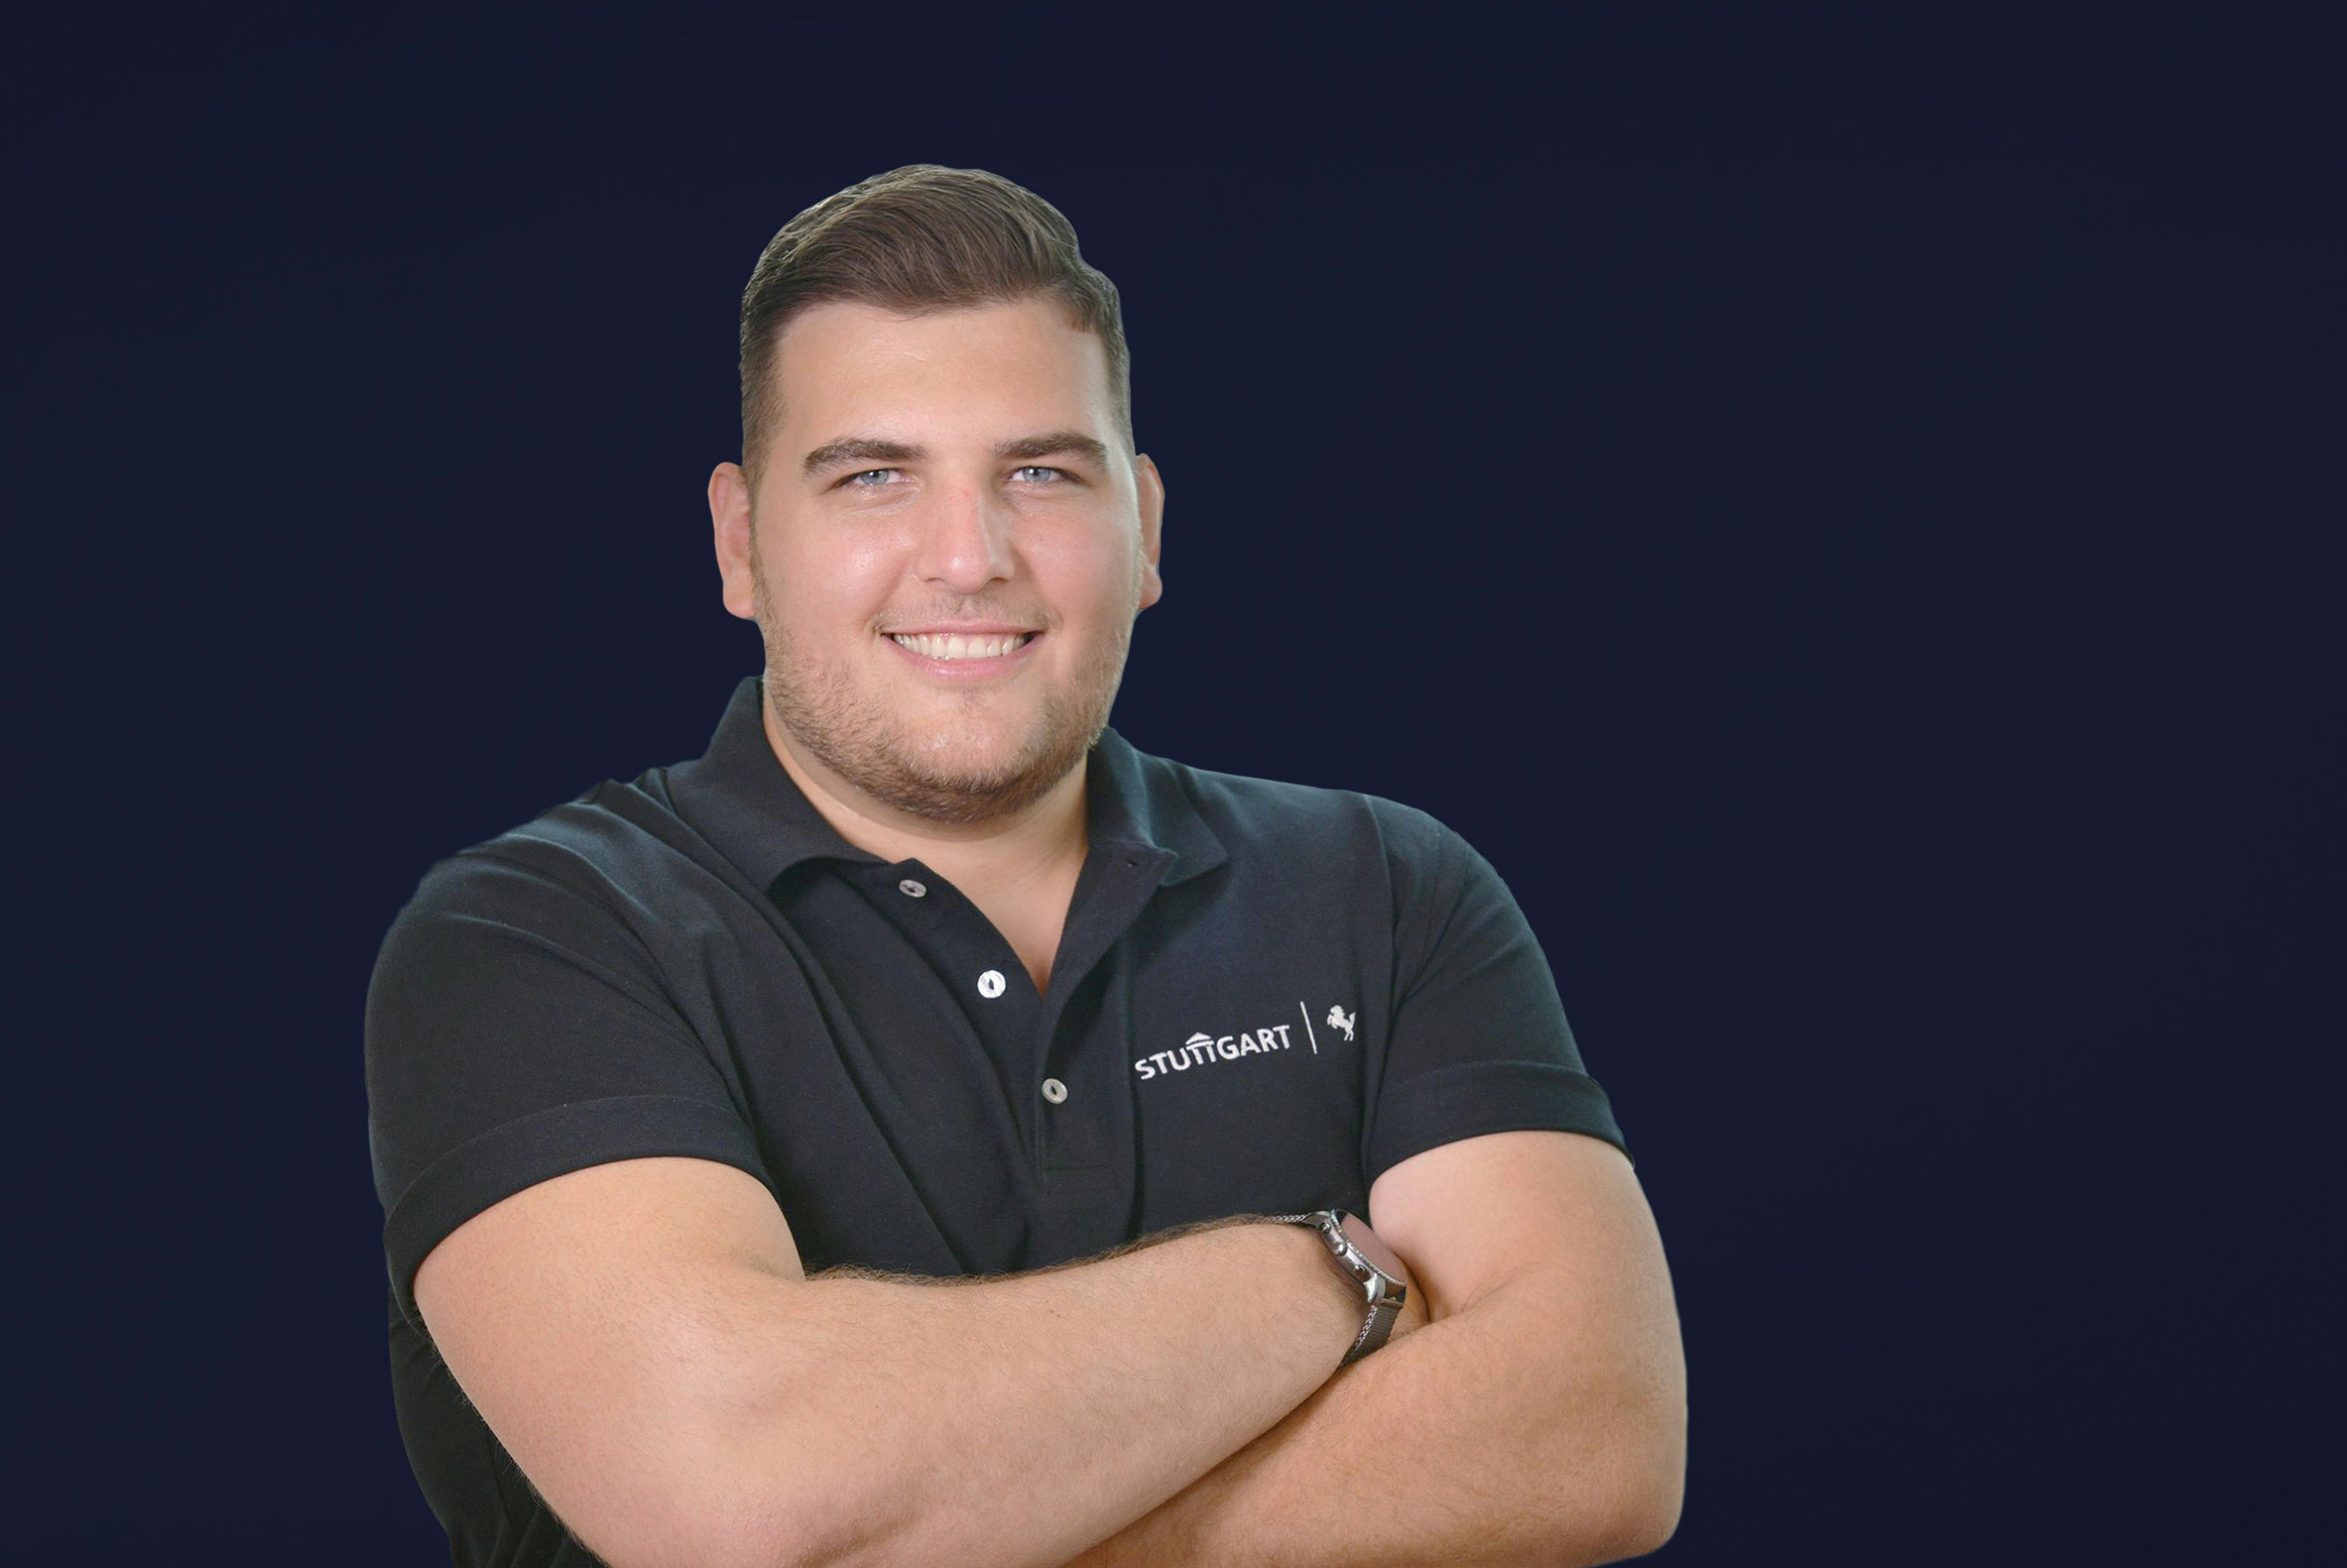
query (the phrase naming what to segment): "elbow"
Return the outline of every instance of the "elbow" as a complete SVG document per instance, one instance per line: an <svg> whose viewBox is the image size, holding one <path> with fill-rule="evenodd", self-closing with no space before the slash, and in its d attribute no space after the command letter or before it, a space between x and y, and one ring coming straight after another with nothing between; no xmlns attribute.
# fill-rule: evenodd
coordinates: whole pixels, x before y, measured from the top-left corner
<svg viewBox="0 0 2347 1568"><path fill-rule="evenodd" d="M1595 1554L1577 1554L1577 1562L1594 1564L1644 1556L1659 1550L1674 1537L1680 1517L1684 1489L1678 1477L1669 1484L1653 1483L1628 1492L1616 1501L1604 1519Z"/></svg>
<svg viewBox="0 0 2347 1568"><path fill-rule="evenodd" d="M715 1498L703 1489L678 1499L670 1507L642 1512L624 1520L605 1519L593 1525L572 1521L570 1531L608 1568L821 1568L837 1559L815 1547L820 1536L790 1520L763 1517L757 1510Z"/></svg>
<svg viewBox="0 0 2347 1568"><path fill-rule="evenodd" d="M1642 1375L1626 1376L1614 1383L1613 1398L1604 1402L1614 1414L1600 1429L1606 1436L1590 1471L1604 1481L1595 1490L1604 1501L1594 1512L1596 1551L1575 1556L1576 1563L1594 1564L1643 1556L1659 1550L1674 1537L1681 1517L1686 1481L1688 1417L1684 1365L1673 1343L1671 1356L1650 1364Z"/></svg>
<svg viewBox="0 0 2347 1568"><path fill-rule="evenodd" d="M678 1480L624 1512L566 1521L585 1545L611 1568L861 1568L874 1561L872 1532L855 1528L848 1500L834 1490L749 1474L723 1462L680 1466Z"/></svg>
<svg viewBox="0 0 2347 1568"><path fill-rule="evenodd" d="M1674 1535L1679 1520L1682 1488L1655 1481L1644 1484L1576 1488L1573 1504L1555 1522L1555 1528L1523 1560L1526 1568L1589 1568L1644 1556L1661 1549Z"/></svg>
<svg viewBox="0 0 2347 1568"><path fill-rule="evenodd" d="M1575 1478L1565 1489L1569 1500L1556 1516L1560 1527L1538 1557L1545 1568L1584 1568L1643 1556L1659 1550L1673 1538L1680 1519L1685 1491L1686 1414L1683 1403L1665 1409L1650 1409L1616 1429L1600 1453L1583 1452L1565 1471Z"/></svg>

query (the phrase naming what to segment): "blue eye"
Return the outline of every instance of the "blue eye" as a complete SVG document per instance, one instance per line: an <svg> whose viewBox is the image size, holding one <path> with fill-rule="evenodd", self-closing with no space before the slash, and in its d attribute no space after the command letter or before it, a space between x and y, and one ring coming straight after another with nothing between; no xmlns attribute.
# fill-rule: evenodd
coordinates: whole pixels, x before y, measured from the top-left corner
<svg viewBox="0 0 2347 1568"><path fill-rule="evenodd" d="M898 470L883 468L866 471L851 476L846 483L856 487L870 488L883 487L887 477L896 475Z"/></svg>
<svg viewBox="0 0 2347 1568"><path fill-rule="evenodd" d="M1061 477L1059 470L1048 466L1030 466L1014 470L1012 477L1028 483L1047 483L1054 481Z"/></svg>

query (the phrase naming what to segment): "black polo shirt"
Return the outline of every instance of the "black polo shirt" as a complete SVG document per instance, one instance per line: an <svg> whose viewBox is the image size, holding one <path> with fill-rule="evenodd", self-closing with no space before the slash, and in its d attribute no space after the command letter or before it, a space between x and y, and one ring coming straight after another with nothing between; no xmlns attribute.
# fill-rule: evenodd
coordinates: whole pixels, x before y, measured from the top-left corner
<svg viewBox="0 0 2347 1568"><path fill-rule="evenodd" d="M1090 755L1087 855L1045 994L977 907L920 861L885 862L846 843L799 792L769 749L754 678L740 685L703 758L610 784L434 867L386 937L367 1001L366 1053L374 1178L384 1207L395 1402L413 1463L461 1563L587 1563L456 1389L415 1314L411 1278L427 1252L468 1217L530 1184L591 1164L644 1156L698 1156L744 1169L773 1191L809 1273L846 1263L930 1276L996 1274L1080 1258L1172 1225L1235 1214L1365 1206L1375 1177L1409 1155L1460 1138L1513 1129L1562 1129L1623 1142L1604 1094L1583 1068L1541 950L1499 876L1467 844L1423 813L1372 797L1204 772L1138 753L1111 730Z"/></svg>

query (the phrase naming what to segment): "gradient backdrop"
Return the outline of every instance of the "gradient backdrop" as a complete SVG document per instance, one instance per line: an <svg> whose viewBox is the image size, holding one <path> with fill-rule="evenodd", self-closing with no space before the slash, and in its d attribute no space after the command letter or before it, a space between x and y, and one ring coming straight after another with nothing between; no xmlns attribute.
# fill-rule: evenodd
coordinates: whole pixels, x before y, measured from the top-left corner
<svg viewBox="0 0 2347 1568"><path fill-rule="evenodd" d="M2281 8L1911 5L1457 8L854 9L730 19L602 6L509 18L46 23L20 32L7 65L13 695L19 753L15 1379L39 1441L7 1525L46 1561L423 1564L443 1554L393 1428L360 1061L360 1001L381 932L428 863L611 776L696 754L757 642L719 608L701 488L735 454L734 303L761 244L794 210L862 176L910 160L988 167L1054 200L1126 295L1141 439L1169 477L1165 600L1143 619L1115 723L1137 744L1205 766L1385 794L1437 813L1498 864L1544 939L1591 1064L1616 1099L1672 1255L1693 1374L1691 1490L1674 1564L2302 1562L2336 1511L2340 988L2342 295L2339 36Z"/></svg>

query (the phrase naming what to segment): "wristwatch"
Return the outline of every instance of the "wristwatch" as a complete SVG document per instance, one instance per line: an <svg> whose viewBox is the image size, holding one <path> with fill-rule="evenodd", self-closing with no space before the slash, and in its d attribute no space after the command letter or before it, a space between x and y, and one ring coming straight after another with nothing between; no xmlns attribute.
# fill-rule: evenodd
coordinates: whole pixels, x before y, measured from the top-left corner
<svg viewBox="0 0 2347 1568"><path fill-rule="evenodd" d="M1363 1291L1368 1312L1363 1327L1339 1366L1349 1365L1383 1346L1406 1299L1405 1267L1362 1218L1336 1208L1301 1214L1269 1216L1273 1221L1309 1227L1317 1231L1343 1276Z"/></svg>

